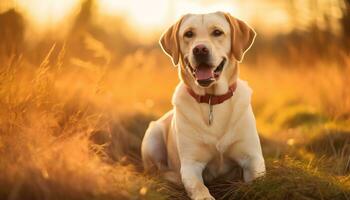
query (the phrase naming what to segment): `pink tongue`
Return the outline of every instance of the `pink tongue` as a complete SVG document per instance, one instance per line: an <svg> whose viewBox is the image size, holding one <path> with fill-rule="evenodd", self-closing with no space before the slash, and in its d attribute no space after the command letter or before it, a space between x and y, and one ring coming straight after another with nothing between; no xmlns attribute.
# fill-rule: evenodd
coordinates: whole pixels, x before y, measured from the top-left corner
<svg viewBox="0 0 350 200"><path fill-rule="evenodd" d="M199 80L203 80L210 79L214 77L212 71L210 67L201 67L195 70L195 75L198 81Z"/></svg>

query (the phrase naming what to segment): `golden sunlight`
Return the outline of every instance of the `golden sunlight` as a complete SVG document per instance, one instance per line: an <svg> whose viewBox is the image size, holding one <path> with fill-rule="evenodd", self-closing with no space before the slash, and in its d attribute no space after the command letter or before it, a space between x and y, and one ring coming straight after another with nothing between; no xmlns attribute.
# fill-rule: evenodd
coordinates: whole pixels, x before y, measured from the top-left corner
<svg viewBox="0 0 350 200"><path fill-rule="evenodd" d="M345 200L350 196L350 0L135 0L0 0L0 199L23 200L61 199L70 200L155 200L172 200L189 199L184 186L201 186L192 195L204 191L205 199L270 199L277 200L324 199ZM229 12L232 16L246 22L250 27L238 21L208 16L197 24L187 21L193 30L191 35L165 37L165 43L159 44L160 35L183 15L189 13L207 13L216 11ZM199 179L207 179L206 184L188 181L182 184L179 160L184 158L189 146L204 152L205 156L194 154L189 157L196 161L211 157L210 166L201 165L206 170L197 172ZM244 183L244 179L257 177L264 173L245 173L246 166L232 165L235 158L249 158L249 168L263 171L264 161L266 166L265 177L256 179L249 184ZM179 55L179 66L174 68L172 60L160 47L178 47L174 52ZM198 47L201 59L191 53L188 58L197 62L188 67L183 56L188 52L196 52ZM209 97L218 101L197 102L197 97ZM210 60L222 60L218 66ZM226 87L235 82L236 89ZM180 29L186 28L186 23L180 23ZM207 23L219 30L208 29ZM258 34L255 41L252 29ZM224 34L230 29L235 34ZM220 31L225 25L231 28ZM201 86L201 82L211 84Z"/></svg>
<svg viewBox="0 0 350 200"><path fill-rule="evenodd" d="M16 0L16 8L22 11L29 17L31 24L39 28L49 28L58 24L62 23L65 18L71 13L79 7L80 0L59 0L61 1L53 0L48 0L44 1L38 0Z"/></svg>
<svg viewBox="0 0 350 200"><path fill-rule="evenodd" d="M168 10L169 10L170 1L158 0L141 1L139 0L122 1L106 0L102 0L98 2L99 12L104 15L123 15L126 20L127 18L129 22L135 22L139 26L143 28L154 28L154 26L162 25L169 16ZM155 6L157 8L157 12L154 11Z"/></svg>
<svg viewBox="0 0 350 200"><path fill-rule="evenodd" d="M133 26L140 27L145 30L150 30L156 28L162 27L167 24L177 19L178 17L187 13L199 13L214 12L219 10L229 12L240 15L238 7L235 2L229 1L227 0L218 2L214 1L206 1L182 0L174 1L176 0L151 0L147 1L133 0L120 2L112 0L100 0L98 3L99 9L99 13L103 15L118 15L122 14L129 22Z"/></svg>
<svg viewBox="0 0 350 200"><path fill-rule="evenodd" d="M308 29L311 24L315 24L322 29L331 28L333 32L340 32L340 28L337 22L342 16L342 11L344 8L343 2L338 0L326 1L316 0L317 4L304 4L299 1L288 3L283 1L277 2L266 1L238 0L237 1L227 0L218 1L210 0L201 1L195 0L132 0L126 1L104 0L91 1L96 7L96 14L101 17L121 17L134 29L143 30L143 37L162 30L181 16L187 13L204 13L218 11L218 10L228 12L237 17L247 22L258 30L260 34L267 36L272 36L281 33L287 33L295 29ZM70 23L69 17L79 10L82 0L49 0L45 1L35 0L9 0L5 3L0 3L0 8L5 9L13 6L26 16L26 20L35 31L38 32L49 30L54 30Z"/></svg>

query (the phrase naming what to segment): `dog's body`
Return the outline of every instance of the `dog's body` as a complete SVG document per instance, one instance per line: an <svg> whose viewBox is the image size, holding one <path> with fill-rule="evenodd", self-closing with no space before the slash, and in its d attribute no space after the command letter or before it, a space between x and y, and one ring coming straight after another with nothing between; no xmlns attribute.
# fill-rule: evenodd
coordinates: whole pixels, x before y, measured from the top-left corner
<svg viewBox="0 0 350 200"><path fill-rule="evenodd" d="M179 177L184 185L191 199L213 199L203 182L203 178L209 180L230 171L232 167L232 161L236 161L244 170L244 180L248 182L264 174L265 167L254 117L250 102L252 92L246 82L238 79L238 73L237 62L241 60L245 51L249 48L255 38L255 32L244 23L225 13L218 12L204 15L187 15L182 18L165 33L161 39L161 44L165 52L171 56L175 65L180 63L179 72L181 80L174 93L172 103L174 108L157 121L151 123L144 137L142 145L142 156L145 169L149 170L155 167L159 170L165 172L171 171L173 175L172 179ZM230 93L230 85L234 85L234 93L228 98L217 104L212 104L211 100L212 96L224 96ZM191 92L198 96L210 94L208 103L197 102Z"/></svg>

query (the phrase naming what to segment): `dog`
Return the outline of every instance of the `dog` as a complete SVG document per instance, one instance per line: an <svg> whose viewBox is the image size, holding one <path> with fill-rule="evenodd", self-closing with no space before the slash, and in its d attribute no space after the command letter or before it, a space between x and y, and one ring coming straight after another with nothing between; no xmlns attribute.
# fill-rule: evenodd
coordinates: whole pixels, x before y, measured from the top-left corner
<svg viewBox="0 0 350 200"><path fill-rule="evenodd" d="M174 65L178 67L180 82L175 89L172 100L173 109L156 121L151 122L143 138L141 149L143 164L146 171L158 170L164 173L169 180L182 182L190 198L194 200L214 200L204 182L229 172L233 168L232 161L236 162L243 170L243 177L245 182L249 182L265 174L265 164L251 104L251 97L252 91L246 82L238 79L238 63L242 61L245 53L251 46L254 41L256 34L254 30L244 22L227 13L220 12L205 14L187 14L182 17L161 36L160 44L165 53L170 56Z"/></svg>

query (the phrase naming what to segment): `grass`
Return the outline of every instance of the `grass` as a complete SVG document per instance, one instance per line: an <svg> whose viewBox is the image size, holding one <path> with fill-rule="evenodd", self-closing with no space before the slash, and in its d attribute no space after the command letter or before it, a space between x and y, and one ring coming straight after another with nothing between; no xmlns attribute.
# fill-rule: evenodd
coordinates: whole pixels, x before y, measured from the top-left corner
<svg viewBox="0 0 350 200"><path fill-rule="evenodd" d="M155 119L171 108L170 99L177 82L176 69L172 68L170 59L161 52L159 48L139 47L122 55L115 55L106 48L104 44L92 35L83 33L80 47L84 49L84 55L80 57L75 53L69 41L51 45L44 56L33 55L29 51L19 55L1 55L0 70L0 199L20 200L25 199L92 199L96 200L123 199L188 199L183 188L168 183L156 176L143 173L140 158L140 144L148 122ZM267 167L267 175L249 184L243 184L239 167L232 172L234 178L227 180L219 178L208 184L210 190L217 199L294 199L350 199L350 95L348 87L350 79L350 54L343 53L340 60L311 59L317 61L310 63L298 61L287 63L282 63L272 57L260 57L256 55L255 62L243 63L241 67L241 77L249 82L254 91L253 104ZM40 57L40 62L32 61L35 56Z"/></svg>
<svg viewBox="0 0 350 200"><path fill-rule="evenodd" d="M0 86L1 103L0 138L0 172L0 199L187 199L186 195L182 187L172 185L154 176L143 174L140 158L140 143L148 123L170 108L170 92L176 84L176 72L171 67L160 69L151 61L138 66L138 59L154 60L162 52L156 51L147 54L141 50L125 58L119 69L102 69L97 65L91 64L89 68L82 68L71 63L63 63L64 55L53 63L51 54L57 50L63 54L65 50L54 45L38 67L30 64L23 58L1 67ZM243 184L239 168L234 179L228 180L219 179L208 184L211 191L217 199L350 199L350 153L349 148L350 140L348 110L343 110L342 103L329 98L342 99L338 96L328 97L328 101L320 99L326 89L322 84L316 86L308 86L312 81L308 79L298 80L301 74L312 73L321 79L327 70L320 66L310 72L306 69L290 70L288 75L281 73L281 69L273 67L269 70L242 66L242 76L249 80L255 91L253 105L255 109L264 152L267 162L267 176L250 184ZM344 70L330 77L331 81L347 81L348 71ZM337 90L346 90L346 83L339 83L345 88L337 87L335 94L349 95ZM283 76L276 80L269 80L276 74ZM277 86L273 81L282 81ZM330 103L334 110L328 110ZM145 90L145 85L153 89ZM170 64L164 59L164 65ZM341 113L333 112L340 109ZM300 97L300 93L307 94Z"/></svg>

